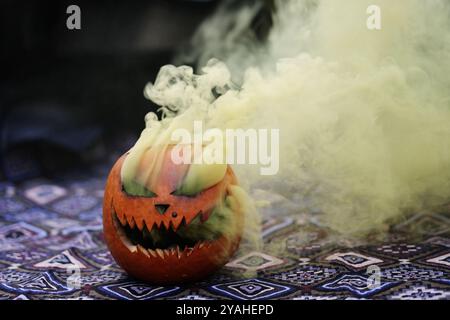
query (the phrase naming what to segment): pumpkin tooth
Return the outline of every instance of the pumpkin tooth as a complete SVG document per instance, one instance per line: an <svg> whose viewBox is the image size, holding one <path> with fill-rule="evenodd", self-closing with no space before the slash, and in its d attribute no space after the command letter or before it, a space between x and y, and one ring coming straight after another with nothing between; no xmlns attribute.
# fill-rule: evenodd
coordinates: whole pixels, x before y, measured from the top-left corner
<svg viewBox="0 0 450 320"><path fill-rule="evenodd" d="M176 232L181 224L181 222L184 220L180 220L179 219L175 220L172 220L171 223L173 231L175 231Z"/></svg>
<svg viewBox="0 0 450 320"><path fill-rule="evenodd" d="M167 231L167 230L166 226L165 221L160 221L159 226L160 231L163 232Z"/></svg>
<svg viewBox="0 0 450 320"><path fill-rule="evenodd" d="M144 224L144 220L140 219L136 219L133 221L135 221L137 228L141 231L143 230Z"/></svg>
<svg viewBox="0 0 450 320"><path fill-rule="evenodd" d="M164 254L163 250L157 248L156 250L155 250L158 255L163 259L164 259Z"/></svg>
<svg viewBox="0 0 450 320"><path fill-rule="evenodd" d="M150 257L148 252L145 248L138 244L137 247L138 251L139 251L144 254L148 257Z"/></svg>
<svg viewBox="0 0 450 320"><path fill-rule="evenodd" d="M144 221L146 228L150 233L154 227L155 228L156 223L154 223L150 225L148 222Z"/></svg>
<svg viewBox="0 0 450 320"><path fill-rule="evenodd" d="M180 248L177 244L176 248L176 252L179 260L181 258L182 254L181 250L180 252Z"/></svg>
<svg viewBox="0 0 450 320"><path fill-rule="evenodd" d="M171 226L172 230L176 232L180 224L179 221L171 221Z"/></svg>
<svg viewBox="0 0 450 320"><path fill-rule="evenodd" d="M187 218L183 217L176 227L177 230L182 227L187 225L186 220L186 219Z"/></svg>
<svg viewBox="0 0 450 320"><path fill-rule="evenodd" d="M154 250L150 249L148 249L148 251L150 254L151 255L156 258L157 256L156 252Z"/></svg>
<svg viewBox="0 0 450 320"><path fill-rule="evenodd" d="M185 246L182 252L182 254L183 254L187 255L190 248L186 245Z"/></svg>
<svg viewBox="0 0 450 320"><path fill-rule="evenodd" d="M164 221L163 219L162 224L162 226L164 226L166 230L169 230L170 226L170 221Z"/></svg>
<svg viewBox="0 0 450 320"><path fill-rule="evenodd" d="M199 249L203 247L205 245L204 242L200 242L198 246Z"/></svg>
<svg viewBox="0 0 450 320"><path fill-rule="evenodd" d="M116 215L122 226L126 226L127 222L126 219L125 214L123 214L121 215L116 213Z"/></svg>
<svg viewBox="0 0 450 320"><path fill-rule="evenodd" d="M194 250L193 248L188 248L187 252L186 253L187 257L188 255L189 257L190 253L191 255Z"/></svg>
<svg viewBox="0 0 450 320"><path fill-rule="evenodd" d="M136 224L134 218L132 216L128 216L127 218L126 216L129 227L133 229L134 228Z"/></svg>

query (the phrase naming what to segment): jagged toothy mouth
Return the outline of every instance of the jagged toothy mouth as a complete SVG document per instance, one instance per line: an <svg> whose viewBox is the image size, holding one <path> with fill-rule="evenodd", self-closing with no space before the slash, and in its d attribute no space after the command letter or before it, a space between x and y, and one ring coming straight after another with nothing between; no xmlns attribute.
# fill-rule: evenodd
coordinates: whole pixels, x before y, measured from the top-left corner
<svg viewBox="0 0 450 320"><path fill-rule="evenodd" d="M188 225L184 217L176 231L170 223L168 228L162 223L158 227L156 223L149 229L145 223L141 229L135 223L130 224L127 219L120 219L112 205L112 219L116 230L122 241L132 253L138 251L150 257L159 257L164 258L173 255L179 258L190 255L194 251L204 247L208 248L221 234L207 230L207 224L204 224L204 216L201 211L197 215ZM194 235L190 231L195 228L202 231Z"/></svg>

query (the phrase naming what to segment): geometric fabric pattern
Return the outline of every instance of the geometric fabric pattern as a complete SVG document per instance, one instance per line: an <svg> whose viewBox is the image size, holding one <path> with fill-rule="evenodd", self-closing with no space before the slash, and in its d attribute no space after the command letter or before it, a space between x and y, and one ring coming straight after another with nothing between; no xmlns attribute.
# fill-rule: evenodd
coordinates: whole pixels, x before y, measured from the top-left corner
<svg viewBox="0 0 450 320"><path fill-rule="evenodd" d="M0 297L8 299L34 300L39 299L117 299L131 300L168 299L204 300L221 299L255 300L264 299L328 300L345 299L450 299L450 205L430 214L422 213L414 214L395 225L383 240L374 242L362 240L354 241L343 240L319 225L298 222L294 217L277 217L273 215L262 223L263 247L257 252L243 253L239 252L220 270L207 279L186 285L154 286L132 279L116 264L105 245L102 232L102 205L103 185L109 165L90 173L74 173L66 178L53 181L42 179L33 180L17 185L0 180ZM410 232L413 228L420 231L417 236L411 237Z"/></svg>

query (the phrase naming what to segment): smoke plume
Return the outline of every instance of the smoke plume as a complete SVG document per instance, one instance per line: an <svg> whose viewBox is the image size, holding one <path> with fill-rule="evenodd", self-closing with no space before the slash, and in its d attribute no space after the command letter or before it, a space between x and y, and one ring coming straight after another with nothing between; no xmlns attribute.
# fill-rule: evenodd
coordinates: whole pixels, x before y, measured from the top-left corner
<svg viewBox="0 0 450 320"><path fill-rule="evenodd" d="M432 207L450 200L450 2L443 0L345 0L275 0L271 28L263 40L247 28L261 10L263 1L243 6L238 10L225 4L203 24L194 37L188 51L179 56L185 61L194 58L199 62L197 68L168 66L163 67L155 82L146 86L145 95L161 106L164 119L159 122L166 132L180 126L189 127L192 120L203 120L208 128L280 128L280 170L276 176L261 176L257 168L250 165L234 167L244 188L253 196L261 214L278 216L305 213L316 215L331 228L345 234L361 235L373 230L383 230L388 223L401 218L404 213ZM368 16L366 10L373 3L381 8L381 30L368 30L366 23Z"/></svg>

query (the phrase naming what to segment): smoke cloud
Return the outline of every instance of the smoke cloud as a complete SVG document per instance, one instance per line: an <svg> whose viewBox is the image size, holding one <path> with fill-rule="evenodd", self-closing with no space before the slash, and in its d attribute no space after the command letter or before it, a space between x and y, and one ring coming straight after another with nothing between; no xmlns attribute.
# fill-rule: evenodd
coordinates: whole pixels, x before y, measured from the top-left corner
<svg viewBox="0 0 450 320"><path fill-rule="evenodd" d="M195 57L199 61L197 75L192 67L163 66L154 84L147 85L145 95L160 106L165 119L158 122L158 130L164 130L166 139L175 127L189 127L194 120L203 120L208 128L255 128L280 129L280 169L276 176L260 176L258 167L247 165L234 168L242 185L252 195L262 215L310 214L318 217L331 228L346 235L362 235L374 230L384 230L389 223L401 218L405 212L421 210L448 202L450 195L450 2L443 0L345 0L287 0L275 2L272 26L264 42L247 29L261 8L262 2L244 6L237 11L232 6L224 5L196 32L188 51L179 56L185 61ZM373 4L379 5L382 15L382 30L368 30L366 8Z"/></svg>

